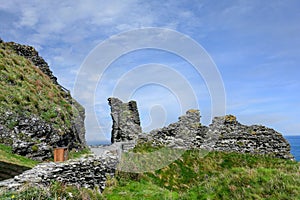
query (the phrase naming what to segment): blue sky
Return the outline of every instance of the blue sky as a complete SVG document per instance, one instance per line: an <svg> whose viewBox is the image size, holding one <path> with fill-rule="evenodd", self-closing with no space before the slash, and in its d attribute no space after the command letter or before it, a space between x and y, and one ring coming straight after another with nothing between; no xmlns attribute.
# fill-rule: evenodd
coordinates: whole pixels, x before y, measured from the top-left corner
<svg viewBox="0 0 300 200"><path fill-rule="evenodd" d="M300 111L300 55L300 2L296 0L278 1L215 1L211 0L167 1L98 1L94 0L86 1L6 1L0 0L0 37L6 41L13 41L34 46L46 60L60 83L74 92L75 81L86 58L97 46L114 35L127 31L148 27L166 28L187 36L199 43L207 52L216 66L222 78L226 96L226 112L236 115L241 123L248 124L261 124L274 128L285 135L300 135L299 115ZM186 107L198 107L201 111L203 124L209 124L212 116L211 93L204 78L197 73L191 64L177 55L157 49L141 49L121 56L112 63L103 74L96 74L91 70L89 77L98 84L95 90L82 90L82 95L75 95L81 103L93 109L87 108L87 116L95 113L99 123L87 121L87 141L109 141L111 124L107 99L119 87L120 95L124 98L134 99L138 101L144 132L167 124L176 121L178 116L185 112ZM85 99L94 99L94 105L86 105ZM146 84L139 81L153 80ZM177 99L180 95L186 98L183 100ZM92 127L97 127L101 129L100 133ZM132 84L139 84L137 89ZM102 55L108 52L97 52ZM132 87L137 90L131 92Z"/></svg>

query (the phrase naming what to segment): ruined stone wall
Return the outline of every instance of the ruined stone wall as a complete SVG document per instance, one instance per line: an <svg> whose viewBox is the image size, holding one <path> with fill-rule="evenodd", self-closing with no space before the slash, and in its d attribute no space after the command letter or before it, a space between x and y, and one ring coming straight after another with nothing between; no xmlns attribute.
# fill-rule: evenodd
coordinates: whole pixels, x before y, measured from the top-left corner
<svg viewBox="0 0 300 200"><path fill-rule="evenodd" d="M160 129L156 129L152 131L146 136L146 141L148 140L153 141L153 145L158 145L162 144L170 147L181 148L185 148L189 149L200 145L203 141L207 127L200 125L200 114L199 110L188 110L185 115L181 116L178 121Z"/></svg>
<svg viewBox="0 0 300 200"><path fill-rule="evenodd" d="M161 129L157 129L150 132L148 135L140 136L140 141L150 141L155 145L163 144L172 147L189 149L196 148L200 148L209 150L258 154L267 154L275 157L289 159L293 159L293 157L290 153L290 145L281 134L270 128L264 127L266 126L256 125L248 126L240 124L233 115L229 115L221 117L215 117L212 123L208 127L200 125L200 113L196 110L189 110L185 115L180 117L179 121Z"/></svg>
<svg viewBox="0 0 300 200"><path fill-rule="evenodd" d="M111 108L111 115L113 123L112 128L111 137L111 141L112 143L117 142L122 142L135 140L139 137L138 136L142 131L140 125L139 113L137 107L137 105L135 101L131 101L127 103L124 103L120 100L116 98L109 98L108 101Z"/></svg>
<svg viewBox="0 0 300 200"><path fill-rule="evenodd" d="M217 134L211 146L212 150L223 151L231 151L243 153L264 154L268 154L276 157L288 159L293 159L293 157L290 153L290 144L286 141L282 135L273 129L264 126L258 125L247 126L239 123L234 116L230 115L222 117L215 117L212 123L209 127L209 131L207 132L207 136L213 132Z"/></svg>
<svg viewBox="0 0 300 200"><path fill-rule="evenodd" d="M114 176L116 166L118 162L117 154L116 156L110 152L107 152L101 156L91 156L86 158L82 158L61 163L56 163L52 162L48 163L43 163L38 165L32 169L25 172L11 179L0 182L0 193L9 190L17 190L21 188L25 183L28 186L47 187L53 181L58 181L68 185L72 185L81 187L92 188L98 188L101 192L105 187L106 180L110 176Z"/></svg>

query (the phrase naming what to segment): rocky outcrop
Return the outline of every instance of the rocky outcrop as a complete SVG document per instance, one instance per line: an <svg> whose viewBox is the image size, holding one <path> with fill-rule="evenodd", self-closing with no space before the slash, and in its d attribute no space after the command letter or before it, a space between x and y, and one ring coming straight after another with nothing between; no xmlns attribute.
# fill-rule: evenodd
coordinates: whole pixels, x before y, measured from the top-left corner
<svg viewBox="0 0 300 200"><path fill-rule="evenodd" d="M270 128L264 126L258 125L247 126L239 123L233 115L229 115L222 117L215 117L212 123L209 127L209 132L208 130L207 135L212 135L213 132L216 136L212 145L205 144L205 141L202 147L209 146L214 150L221 151L231 151L243 153L264 154L268 154L276 157L288 159L293 159L293 157L290 153L290 146L289 144L280 133Z"/></svg>
<svg viewBox="0 0 300 200"><path fill-rule="evenodd" d="M31 158L37 160L41 161L52 157L53 152L53 148L58 147L69 147L70 149L75 148L82 148L84 143L82 143L78 135L70 130L66 133L62 134L56 129L51 124L44 121L37 116L33 116L31 117L19 115L15 113L11 112L6 112L5 119L11 119L11 123L13 123L13 127L12 130L7 128L1 124L6 124L2 121L3 117L0 120L0 142L13 147L12 149L14 153Z"/></svg>
<svg viewBox="0 0 300 200"><path fill-rule="evenodd" d="M7 88L12 88L9 82L2 81L8 79L4 77L17 77L19 84L11 85L14 87L13 91L26 91L25 95L21 95L17 92L9 98L2 98L0 104L0 143L6 144L13 147L13 152L36 160L45 160L52 157L54 147L64 147L80 149L86 146L84 122L85 116L85 110L78 102L71 97L70 92L58 83L56 78L45 61L33 47L12 42L6 42L0 41L0 47L3 58L7 60L12 59L13 62L7 64L4 69L1 84L7 84ZM24 67L37 69L26 71L26 76L17 70L7 70L14 68L20 68ZM29 89L25 89L24 85L30 85ZM44 94L42 103L40 93ZM30 61L25 63L24 58ZM52 99L55 95L55 100ZM18 101L13 100L18 98ZM8 92L9 94L14 92Z"/></svg>
<svg viewBox="0 0 300 200"><path fill-rule="evenodd" d="M85 135L85 126L84 122L85 118L85 110L75 99L71 99L73 112L74 114L73 113L72 127L73 132L75 133L76 139L81 146L85 146L87 145Z"/></svg>
<svg viewBox="0 0 300 200"><path fill-rule="evenodd" d="M52 80L54 84L59 85L57 81L57 79L53 74L53 73L46 62L33 47L27 45L23 45L12 42L7 43L10 45L17 54L24 57L29 60L45 74Z"/></svg>
<svg viewBox="0 0 300 200"><path fill-rule="evenodd" d="M151 131L146 137L146 140L151 140L156 145L161 145L161 144L177 148L184 148L189 149L200 145L203 141L207 127L200 125L200 114L199 110L188 110L185 115L179 117L179 121L175 123L170 124L169 126ZM143 136L140 137L143 138Z"/></svg>
<svg viewBox="0 0 300 200"><path fill-rule="evenodd" d="M38 165L32 169L25 172L11 179L0 182L0 192L10 190L17 190L21 188L26 184L27 186L46 187L53 181L58 181L63 183L67 185L72 185L80 187L93 188L97 188L101 191L104 189L107 178L114 176L115 169L118 162L117 155L107 151L101 156L94 156L92 155L86 158L82 158L61 163L56 163L52 162L48 163L43 163Z"/></svg>
<svg viewBox="0 0 300 200"><path fill-rule="evenodd" d="M113 123L112 127L111 140L112 143L117 142L122 142L135 140L139 137L138 136L142 131L140 125L139 113L137 107L137 105L135 101L131 101L127 103L124 103L120 100L116 98L109 98L108 101L111 108L111 115Z"/></svg>

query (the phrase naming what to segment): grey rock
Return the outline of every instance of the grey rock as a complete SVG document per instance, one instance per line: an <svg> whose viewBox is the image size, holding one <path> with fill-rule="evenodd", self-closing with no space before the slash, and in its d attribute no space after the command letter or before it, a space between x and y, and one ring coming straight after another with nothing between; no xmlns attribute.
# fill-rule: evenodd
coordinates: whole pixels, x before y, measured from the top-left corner
<svg viewBox="0 0 300 200"><path fill-rule="evenodd" d="M117 142L132 141L137 139L139 134L142 132L140 125L139 113L137 107L137 105L135 101L131 101L127 103L124 103L120 100L116 98L109 98L108 101L111 108L111 115L113 123L112 127L111 140L112 143Z"/></svg>
<svg viewBox="0 0 300 200"><path fill-rule="evenodd" d="M16 190L21 189L24 184L29 184L30 186L45 187L47 186L54 180L61 182L67 185L73 185L81 187L92 188L98 186L102 191L105 187L106 180L108 176L113 176L115 172L116 166L119 160L117 155L114 155L109 152L100 156L91 155L85 158L81 158L60 163L55 163L53 162L40 164L33 168L17 176L12 179L5 180L0 182L0 191L11 190Z"/></svg>
<svg viewBox="0 0 300 200"><path fill-rule="evenodd" d="M232 115L228 115L220 117L215 117L209 127L203 126L200 123L200 112L197 110L188 110L184 116L179 117L179 121L163 128L154 130L148 134L139 136L139 141L143 142L147 142L151 141L153 145L161 145L161 144L176 148L193 149L193 148L213 151L222 151L246 153L259 154L267 154L275 157L287 159L294 159L290 152L290 145L281 134L272 129L259 125L248 126L241 124L237 121L236 117Z"/></svg>
<svg viewBox="0 0 300 200"><path fill-rule="evenodd" d="M154 144L159 145L161 144L177 148L184 148L189 149L200 145L205 135L206 128L200 124L200 114L199 110L195 110L191 109L186 112L186 115L179 117L178 122L170 124L169 126L151 131L149 134L141 136L141 140L148 141L152 141Z"/></svg>

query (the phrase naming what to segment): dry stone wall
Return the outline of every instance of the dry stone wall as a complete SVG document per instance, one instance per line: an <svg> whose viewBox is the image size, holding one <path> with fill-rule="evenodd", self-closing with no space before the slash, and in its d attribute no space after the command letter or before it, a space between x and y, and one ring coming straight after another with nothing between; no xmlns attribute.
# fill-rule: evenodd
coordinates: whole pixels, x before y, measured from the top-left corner
<svg viewBox="0 0 300 200"><path fill-rule="evenodd" d="M49 163L43 163L38 165L32 169L25 172L11 179L0 182L0 191L4 192L8 190L16 190L21 189L24 185L40 187L45 187L49 185L53 181L58 181L68 185L72 185L81 187L92 188L98 188L101 192L105 187L106 180L110 176L114 176L116 166L118 162L118 156L108 151L99 156L92 155L89 157L66 161L68 162L58 163L51 162Z"/></svg>
<svg viewBox="0 0 300 200"><path fill-rule="evenodd" d="M108 176L113 176L123 152L132 149L135 145L137 140L143 142L150 142L155 145L166 145L170 147L187 149L198 148L220 151L231 151L243 153L266 154L285 159L294 159L290 152L290 145L281 134L272 129L259 125L246 126L238 122L235 116L229 115L221 117L215 117L210 125L207 127L200 124L200 114L199 110L188 110L185 115L179 117L178 122L170 124L169 126L151 131L149 134L141 134L141 130L138 112L135 102L124 103L115 98L110 98L109 102L111 106L113 122L114 121L112 138L113 144L109 146L102 147L94 149L99 153L92 156L75 160L71 160L63 163L44 163L13 178L0 182L0 192L11 189L15 190L21 188L25 183L36 186L48 186L52 180L56 180L68 184L83 187L93 188L98 187L101 192L104 188Z"/></svg>

